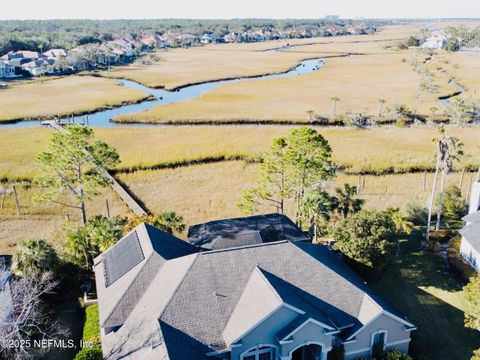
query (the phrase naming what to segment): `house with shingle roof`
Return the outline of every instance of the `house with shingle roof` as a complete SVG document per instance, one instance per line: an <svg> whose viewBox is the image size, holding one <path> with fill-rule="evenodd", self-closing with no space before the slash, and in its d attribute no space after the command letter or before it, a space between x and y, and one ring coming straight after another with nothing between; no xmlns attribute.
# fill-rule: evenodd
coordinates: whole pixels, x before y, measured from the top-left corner
<svg viewBox="0 0 480 360"><path fill-rule="evenodd" d="M411 331L417 328L378 296L336 256L327 247L304 241L292 241L285 239L245 244L240 240L237 245L214 249L217 240L210 249L195 246L146 224L141 224L129 233L114 246L96 258L94 268L96 275L103 354L105 359L143 359L197 360L220 359L243 360L324 360L334 347L343 346L347 360L370 354L373 345L379 344L386 349L396 348L403 352L408 352Z"/></svg>
<svg viewBox="0 0 480 360"><path fill-rule="evenodd" d="M480 182L477 181L472 185L468 216L467 215L461 219L465 221L464 227L460 231L462 238L460 248L460 254L472 267L472 268L478 272L480 271Z"/></svg>

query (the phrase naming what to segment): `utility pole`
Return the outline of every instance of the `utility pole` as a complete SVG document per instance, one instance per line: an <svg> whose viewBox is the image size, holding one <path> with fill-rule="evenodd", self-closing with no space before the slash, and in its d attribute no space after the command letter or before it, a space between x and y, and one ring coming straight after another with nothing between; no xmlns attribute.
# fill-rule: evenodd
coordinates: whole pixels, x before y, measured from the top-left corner
<svg viewBox="0 0 480 360"><path fill-rule="evenodd" d="M17 214L17 215L21 215L19 202L17 194L16 187L15 185L11 186L13 187L13 192L16 206Z"/></svg>

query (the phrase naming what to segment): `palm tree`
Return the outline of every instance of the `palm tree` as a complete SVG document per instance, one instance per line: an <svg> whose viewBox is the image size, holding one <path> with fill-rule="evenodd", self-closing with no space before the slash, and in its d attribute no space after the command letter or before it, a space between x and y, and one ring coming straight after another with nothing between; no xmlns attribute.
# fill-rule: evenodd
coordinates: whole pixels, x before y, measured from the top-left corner
<svg viewBox="0 0 480 360"><path fill-rule="evenodd" d="M437 211L437 215L436 230L438 231L440 227L441 216L442 210L442 204L445 182L446 178L448 174L453 168L454 162L458 162L463 155L463 144L458 138L447 135L444 130L442 139L443 145L441 146L442 158L442 175L440 187L439 201Z"/></svg>
<svg viewBox="0 0 480 360"><path fill-rule="evenodd" d="M332 97L331 100L333 101L333 105L332 114L334 118L336 115L336 108L337 102L341 100L339 97L335 96L336 97Z"/></svg>
<svg viewBox="0 0 480 360"><path fill-rule="evenodd" d="M313 236L313 241L316 242L318 237L320 233L319 229L322 224L330 219L330 213L332 209L332 197L330 197L326 191L320 190L316 190L306 196L300 206L300 210L302 217L306 218L309 223L310 227L310 231Z"/></svg>
<svg viewBox="0 0 480 360"><path fill-rule="evenodd" d="M151 215L137 216L130 219L126 226L125 230L130 231L141 223L143 222L147 223L164 231L171 234L175 233L180 233L185 230L185 226L183 217L172 211L168 211L157 215Z"/></svg>
<svg viewBox="0 0 480 360"><path fill-rule="evenodd" d="M436 166L430 200L427 223L427 229L426 240L429 241L430 230L436 187L437 187L438 175L440 168L442 168L442 181L440 192L440 199L438 208L436 229L438 230L440 224L440 220L442 204L443 190L446 174L446 170L449 171L453 165L453 161L456 161L463 153L462 149L463 145L458 139L448 136L444 127L440 127L439 131L441 136L433 139L433 142L437 144L437 157Z"/></svg>
<svg viewBox="0 0 480 360"><path fill-rule="evenodd" d="M381 118L383 114L383 109L384 105L386 102L386 100L381 98L379 100L378 98L379 106L379 115L377 115Z"/></svg>
<svg viewBox="0 0 480 360"><path fill-rule="evenodd" d="M308 114L310 122L311 121L315 120L314 119L314 116L315 112L313 110L309 110L305 112Z"/></svg>
<svg viewBox="0 0 480 360"><path fill-rule="evenodd" d="M399 233L403 233L407 235L409 235L412 231L414 227L414 223L410 221L408 221L406 217L400 212L398 208L388 208L386 211L390 216L392 220L395 225L396 232Z"/></svg>
<svg viewBox="0 0 480 360"><path fill-rule="evenodd" d="M12 259L12 272L19 276L26 274L31 276L37 273L42 272L53 271L58 263L58 259L55 250L43 240L37 240L31 239L20 244Z"/></svg>
<svg viewBox="0 0 480 360"><path fill-rule="evenodd" d="M360 211L365 201L362 199L356 198L357 192L357 187L345 183L343 188L336 188L336 197L333 198L333 206L337 211L341 215L346 218L350 212L356 212Z"/></svg>

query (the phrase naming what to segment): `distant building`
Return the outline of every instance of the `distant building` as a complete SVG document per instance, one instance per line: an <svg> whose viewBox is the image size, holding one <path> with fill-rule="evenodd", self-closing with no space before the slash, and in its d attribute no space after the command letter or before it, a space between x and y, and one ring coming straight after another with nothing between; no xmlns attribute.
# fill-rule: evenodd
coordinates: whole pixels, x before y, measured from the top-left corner
<svg viewBox="0 0 480 360"><path fill-rule="evenodd" d="M68 51L64 49L58 48L60 49L51 49L43 53L46 57L56 59L62 57L67 57L68 53Z"/></svg>
<svg viewBox="0 0 480 360"><path fill-rule="evenodd" d="M334 20L339 20L340 17L337 15L328 15L324 17L325 20L336 21Z"/></svg>
<svg viewBox="0 0 480 360"><path fill-rule="evenodd" d="M447 38L448 40L447 34L443 31L434 31L430 37L425 40L425 41L421 46L421 48L426 49L435 49L439 50L444 49L447 43Z"/></svg>
<svg viewBox="0 0 480 360"><path fill-rule="evenodd" d="M16 77L15 66L13 66L10 62L3 59L0 59L0 78L12 78Z"/></svg>
<svg viewBox="0 0 480 360"><path fill-rule="evenodd" d="M462 236L460 251L461 256L478 272L480 272L480 182L475 182L472 187L469 208L469 214L463 218L465 225L460 232Z"/></svg>
<svg viewBox="0 0 480 360"><path fill-rule="evenodd" d="M55 60L51 58L41 58L39 59L30 61L30 62L21 65L22 70L27 71L32 76L38 76L50 74L54 73L53 65L55 64Z"/></svg>

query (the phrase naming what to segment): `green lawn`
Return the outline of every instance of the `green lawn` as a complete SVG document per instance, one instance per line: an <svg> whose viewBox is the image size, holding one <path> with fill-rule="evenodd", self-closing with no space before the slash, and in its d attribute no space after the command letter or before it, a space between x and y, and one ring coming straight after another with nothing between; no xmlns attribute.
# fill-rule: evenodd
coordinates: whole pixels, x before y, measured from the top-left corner
<svg viewBox="0 0 480 360"><path fill-rule="evenodd" d="M463 310L466 305L463 298L462 287L445 270L442 258L434 254L420 252L420 231L416 230L408 239L401 242L399 261L392 265L378 282L372 285L378 292L391 302L393 306L407 316L418 328L412 335L412 340L410 348L411 355L417 360L427 359L432 360L466 360L471 358L474 349L480 348L480 333L475 331L464 328Z"/></svg>

